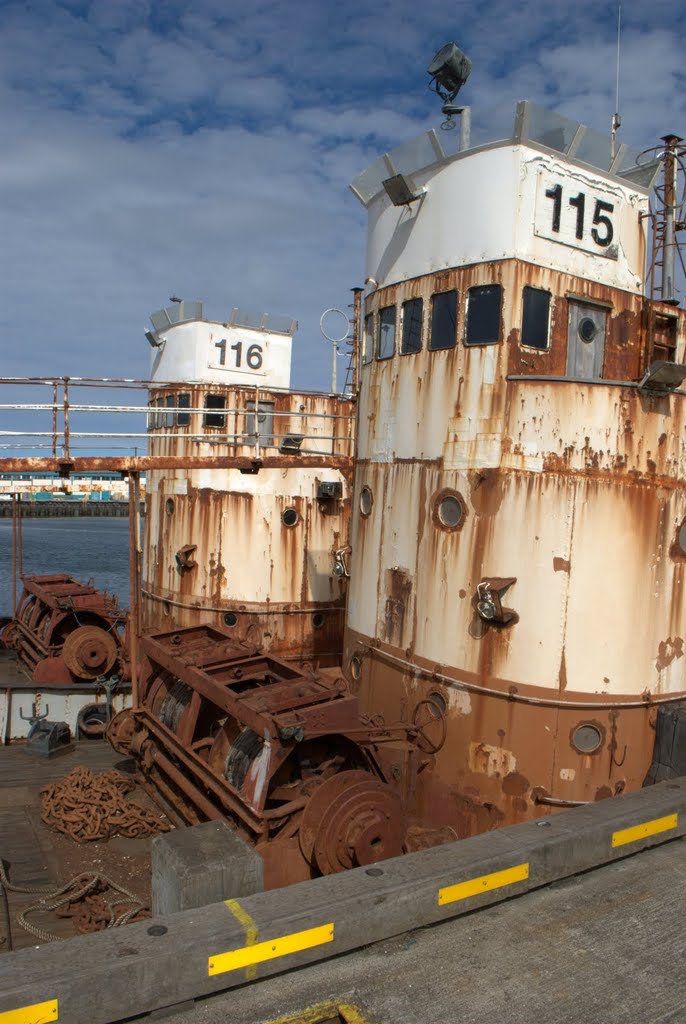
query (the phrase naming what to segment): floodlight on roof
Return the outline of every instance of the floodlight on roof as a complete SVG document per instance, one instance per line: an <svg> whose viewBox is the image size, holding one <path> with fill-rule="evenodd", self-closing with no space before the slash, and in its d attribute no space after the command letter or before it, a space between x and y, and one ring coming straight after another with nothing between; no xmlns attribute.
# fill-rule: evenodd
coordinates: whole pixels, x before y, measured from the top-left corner
<svg viewBox="0 0 686 1024"><path fill-rule="evenodd" d="M161 347L165 339L160 339L151 331L146 329L144 332L147 340L151 347Z"/></svg>
<svg viewBox="0 0 686 1024"><path fill-rule="evenodd" d="M382 184L384 189L394 205L399 206L407 205L419 199L427 190L423 187L418 189L410 177L402 174L396 174L396 175L383 181Z"/></svg>
<svg viewBox="0 0 686 1024"><path fill-rule="evenodd" d="M439 97L446 103L450 103L456 96L460 89L466 82L471 72L472 64L468 57L464 54L454 42L450 42L441 48L431 62L427 70L432 80L432 84Z"/></svg>

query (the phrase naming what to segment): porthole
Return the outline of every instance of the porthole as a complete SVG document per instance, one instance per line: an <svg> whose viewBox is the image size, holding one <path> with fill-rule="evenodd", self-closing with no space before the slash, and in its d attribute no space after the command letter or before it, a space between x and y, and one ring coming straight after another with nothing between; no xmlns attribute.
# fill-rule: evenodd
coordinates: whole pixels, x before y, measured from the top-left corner
<svg viewBox="0 0 686 1024"><path fill-rule="evenodd" d="M436 691L432 691L428 697L431 706L430 709L432 716L438 718L443 716L446 714L447 708L446 700L440 692Z"/></svg>
<svg viewBox="0 0 686 1024"><path fill-rule="evenodd" d="M299 513L295 508L289 507L284 510L281 517L284 525L291 528L297 525L299 521Z"/></svg>
<svg viewBox="0 0 686 1024"><path fill-rule="evenodd" d="M597 325L591 317L582 317L578 324L578 332L579 336L583 342L588 343L592 342L596 335L598 330Z"/></svg>
<svg viewBox="0 0 686 1024"><path fill-rule="evenodd" d="M350 673L354 681L360 681L362 670L362 663L360 658L356 655L350 659Z"/></svg>
<svg viewBox="0 0 686 1024"><path fill-rule="evenodd" d="M592 722L582 722L573 729L571 736L571 741L572 745L579 753L586 754L591 754L597 751L601 747L604 737L604 732L602 728L599 724Z"/></svg>
<svg viewBox="0 0 686 1024"><path fill-rule="evenodd" d="M231 612L227 612L223 614L223 623L228 627L234 627L237 623L237 617L235 613Z"/></svg>
<svg viewBox="0 0 686 1024"><path fill-rule="evenodd" d="M433 519L435 524L446 531L455 531L462 528L466 515L466 505L464 500L458 492L450 490L445 490L438 493L433 500Z"/></svg>
<svg viewBox="0 0 686 1024"><path fill-rule="evenodd" d="M365 518L370 515L373 505L373 496L371 490L365 485L360 492L359 503L360 514Z"/></svg>
<svg viewBox="0 0 686 1024"><path fill-rule="evenodd" d="M163 601L162 606L163 614L168 617L171 613L171 604L167 601Z"/></svg>
<svg viewBox="0 0 686 1024"><path fill-rule="evenodd" d="M325 615L321 612L315 612L312 617L312 622L315 629L319 629L323 627L325 620Z"/></svg>
<svg viewBox="0 0 686 1024"><path fill-rule="evenodd" d="M175 510L175 506L174 502L172 498L167 498L165 504L165 508L168 515L173 515Z"/></svg>

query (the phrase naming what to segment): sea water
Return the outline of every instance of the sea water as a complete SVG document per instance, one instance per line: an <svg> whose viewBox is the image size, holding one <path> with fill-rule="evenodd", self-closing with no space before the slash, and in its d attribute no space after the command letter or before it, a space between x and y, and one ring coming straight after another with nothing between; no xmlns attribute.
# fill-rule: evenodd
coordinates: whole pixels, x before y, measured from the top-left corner
<svg viewBox="0 0 686 1024"><path fill-rule="evenodd" d="M24 575L65 573L84 583L91 581L96 588L114 593L125 609L129 603L129 560L128 556L129 524L128 518L104 517L71 517L67 518L24 518L22 522ZM0 518L0 616L12 615L12 522L10 518ZM17 587L17 597L21 596L21 582Z"/></svg>

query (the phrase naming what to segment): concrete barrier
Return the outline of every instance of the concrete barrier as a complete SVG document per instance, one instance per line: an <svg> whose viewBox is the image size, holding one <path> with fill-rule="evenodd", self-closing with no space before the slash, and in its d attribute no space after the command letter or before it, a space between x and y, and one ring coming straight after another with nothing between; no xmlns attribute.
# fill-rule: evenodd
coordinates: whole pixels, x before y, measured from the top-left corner
<svg viewBox="0 0 686 1024"><path fill-rule="evenodd" d="M638 852L686 833L686 779L677 779L627 795L494 832L283 889L174 914L123 928L0 956L0 1024L41 1024L57 1020L71 1024L105 1024L216 992L433 924Z"/></svg>

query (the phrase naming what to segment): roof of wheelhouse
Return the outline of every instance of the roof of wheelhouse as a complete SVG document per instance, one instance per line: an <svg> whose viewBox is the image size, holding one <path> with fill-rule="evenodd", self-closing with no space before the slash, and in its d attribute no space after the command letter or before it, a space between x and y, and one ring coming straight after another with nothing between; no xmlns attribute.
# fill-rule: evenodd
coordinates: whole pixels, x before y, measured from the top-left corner
<svg viewBox="0 0 686 1024"><path fill-rule="evenodd" d="M621 143L612 157L610 135L597 132L580 123L529 101L519 101L513 119L510 107L480 112L472 116L469 148L459 151L459 132L445 132L440 134L434 129L402 144L380 157L358 176L349 187L366 207L383 189L383 182L396 174L409 175L458 160L485 149L515 144L524 144L532 148L561 155L570 163L600 171L603 175L631 185L642 192L648 193L660 169L660 162L651 156L641 160L640 151Z"/></svg>

